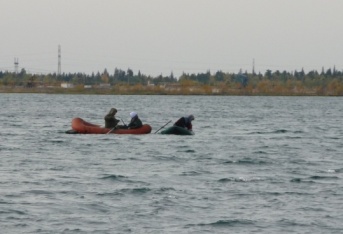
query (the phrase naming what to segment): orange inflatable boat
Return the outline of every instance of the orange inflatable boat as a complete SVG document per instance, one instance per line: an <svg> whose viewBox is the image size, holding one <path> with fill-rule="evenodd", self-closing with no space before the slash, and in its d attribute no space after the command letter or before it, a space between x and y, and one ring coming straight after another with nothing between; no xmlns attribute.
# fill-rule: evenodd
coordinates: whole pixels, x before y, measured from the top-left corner
<svg viewBox="0 0 343 234"><path fill-rule="evenodd" d="M150 125L146 124L139 128L133 129L115 129L111 131L111 129L102 127L98 125L97 125L87 122L80 118L74 118L72 121L71 126L72 124L72 129L78 133L87 134L108 134L106 133L115 134L146 134L150 133L152 129Z"/></svg>

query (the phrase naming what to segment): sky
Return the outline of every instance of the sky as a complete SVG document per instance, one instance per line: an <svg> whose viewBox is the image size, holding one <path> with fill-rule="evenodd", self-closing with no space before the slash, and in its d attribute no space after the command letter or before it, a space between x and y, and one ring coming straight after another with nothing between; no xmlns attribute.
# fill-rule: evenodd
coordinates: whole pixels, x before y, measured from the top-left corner
<svg viewBox="0 0 343 234"><path fill-rule="evenodd" d="M251 72L254 66L255 72L263 73L267 70L291 71L304 69L305 72L333 68L343 71L343 0L0 0L0 71L14 71L14 59L18 59L20 71L23 67L27 72L38 74L55 73L58 68L58 46L61 46L61 71L67 73L101 73L106 69L112 75L116 67L125 71L130 68L136 75L139 71L143 74L154 76L169 76L172 72L176 78L183 73L195 74L221 71L227 73L237 73L241 70Z"/></svg>

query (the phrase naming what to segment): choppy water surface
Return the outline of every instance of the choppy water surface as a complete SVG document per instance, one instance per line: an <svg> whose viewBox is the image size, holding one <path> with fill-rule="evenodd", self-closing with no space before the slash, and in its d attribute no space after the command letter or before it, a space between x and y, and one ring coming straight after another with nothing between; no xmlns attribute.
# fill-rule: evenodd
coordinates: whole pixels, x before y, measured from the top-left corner
<svg viewBox="0 0 343 234"><path fill-rule="evenodd" d="M339 97L221 97L199 96L128 96L0 94L0 221L1 233L342 233L343 173L342 153L343 141L343 99ZM92 123L104 124L103 118L112 106L119 110L118 114L127 124L130 111L137 111L143 122L152 125L152 134L145 135L76 135L64 134L70 127L71 119L78 116ZM174 121L189 113L195 114L194 136L177 136L153 134L158 129L170 120Z"/></svg>

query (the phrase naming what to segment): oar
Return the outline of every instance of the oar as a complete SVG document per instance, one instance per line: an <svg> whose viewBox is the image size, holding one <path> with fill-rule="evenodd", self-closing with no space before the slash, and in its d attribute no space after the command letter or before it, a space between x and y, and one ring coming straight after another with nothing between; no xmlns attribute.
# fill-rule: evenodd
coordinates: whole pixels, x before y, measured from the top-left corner
<svg viewBox="0 0 343 234"><path fill-rule="evenodd" d="M105 134L107 134L111 133L116 127L118 124L118 122L115 127L113 127L110 131Z"/></svg>
<svg viewBox="0 0 343 234"><path fill-rule="evenodd" d="M167 125L171 122L171 120L168 122L159 129L153 134L155 134Z"/></svg>
<svg viewBox="0 0 343 234"><path fill-rule="evenodd" d="M115 128L116 127L112 128L109 132L105 133L108 134L112 132Z"/></svg>

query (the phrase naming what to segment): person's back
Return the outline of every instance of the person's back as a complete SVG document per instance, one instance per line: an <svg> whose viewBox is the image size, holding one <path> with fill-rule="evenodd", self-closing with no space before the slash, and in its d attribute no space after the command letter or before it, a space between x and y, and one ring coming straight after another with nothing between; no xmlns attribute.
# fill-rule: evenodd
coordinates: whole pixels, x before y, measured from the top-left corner
<svg viewBox="0 0 343 234"><path fill-rule="evenodd" d="M185 117L181 117L181 118L177 120L174 124L174 126L176 126L184 128L186 127L186 124Z"/></svg>
<svg viewBox="0 0 343 234"><path fill-rule="evenodd" d="M115 108L111 108L111 109L108 114L104 117L105 123L105 128L115 128L118 124L119 122L120 121L115 118L115 113L116 115L117 111Z"/></svg>
<svg viewBox="0 0 343 234"><path fill-rule="evenodd" d="M182 117L175 122L174 125L175 126L181 127L183 128L187 128L188 130L192 130L192 120L194 120L194 116L192 115L187 116L189 117Z"/></svg>

